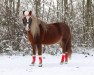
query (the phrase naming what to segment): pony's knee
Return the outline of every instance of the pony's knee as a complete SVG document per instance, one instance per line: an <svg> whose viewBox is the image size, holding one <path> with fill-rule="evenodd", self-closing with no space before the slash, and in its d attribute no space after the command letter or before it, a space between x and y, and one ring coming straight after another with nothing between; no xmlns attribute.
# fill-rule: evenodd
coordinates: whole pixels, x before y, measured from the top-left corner
<svg viewBox="0 0 94 75"><path fill-rule="evenodd" d="M42 55L42 50L38 50L38 55Z"/></svg>
<svg viewBox="0 0 94 75"><path fill-rule="evenodd" d="M32 51L33 55L36 55L36 50L34 50Z"/></svg>

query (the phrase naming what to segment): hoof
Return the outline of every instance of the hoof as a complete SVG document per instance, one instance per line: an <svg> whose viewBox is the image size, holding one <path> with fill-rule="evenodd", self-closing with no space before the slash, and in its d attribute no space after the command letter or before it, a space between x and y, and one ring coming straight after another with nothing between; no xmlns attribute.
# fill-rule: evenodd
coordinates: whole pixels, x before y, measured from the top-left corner
<svg viewBox="0 0 94 75"><path fill-rule="evenodd" d="M68 62L60 62L61 66L63 64L68 64Z"/></svg>
<svg viewBox="0 0 94 75"><path fill-rule="evenodd" d="M39 64L38 67L42 67L42 64Z"/></svg>
<svg viewBox="0 0 94 75"><path fill-rule="evenodd" d="M33 61L30 65L30 66L34 66L35 64Z"/></svg>
<svg viewBox="0 0 94 75"><path fill-rule="evenodd" d="M64 62L60 62L61 65L65 63Z"/></svg>
<svg viewBox="0 0 94 75"><path fill-rule="evenodd" d="M29 66L34 66L34 64L30 64Z"/></svg>
<svg viewBox="0 0 94 75"><path fill-rule="evenodd" d="M68 64L68 62L65 62L65 64Z"/></svg>
<svg viewBox="0 0 94 75"><path fill-rule="evenodd" d="M28 66L34 66L36 64L32 64L32 63Z"/></svg>

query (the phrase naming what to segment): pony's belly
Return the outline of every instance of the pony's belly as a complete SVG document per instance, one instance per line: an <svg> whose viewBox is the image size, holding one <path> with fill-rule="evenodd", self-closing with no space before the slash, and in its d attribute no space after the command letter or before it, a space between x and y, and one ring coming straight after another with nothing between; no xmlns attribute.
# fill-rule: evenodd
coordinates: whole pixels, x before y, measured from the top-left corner
<svg viewBox="0 0 94 75"><path fill-rule="evenodd" d="M42 42L42 44L47 44L48 45L57 43L61 41L62 37L56 36L58 37L48 38L44 39Z"/></svg>

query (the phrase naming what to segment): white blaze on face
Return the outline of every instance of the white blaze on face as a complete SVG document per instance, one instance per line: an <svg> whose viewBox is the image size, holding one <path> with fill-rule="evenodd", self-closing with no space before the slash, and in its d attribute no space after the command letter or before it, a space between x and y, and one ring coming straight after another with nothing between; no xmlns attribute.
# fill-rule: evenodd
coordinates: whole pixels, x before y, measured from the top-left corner
<svg viewBox="0 0 94 75"><path fill-rule="evenodd" d="M29 31L29 26L28 21L29 23L29 17L28 16L26 17L27 21L25 29L27 31Z"/></svg>
<svg viewBox="0 0 94 75"><path fill-rule="evenodd" d="M28 16L26 17L27 21L25 29L27 31L29 31L29 22L28 24L29 20L29 17Z"/></svg>
<svg viewBox="0 0 94 75"><path fill-rule="evenodd" d="M29 24L27 24L25 28L26 31L29 31Z"/></svg>

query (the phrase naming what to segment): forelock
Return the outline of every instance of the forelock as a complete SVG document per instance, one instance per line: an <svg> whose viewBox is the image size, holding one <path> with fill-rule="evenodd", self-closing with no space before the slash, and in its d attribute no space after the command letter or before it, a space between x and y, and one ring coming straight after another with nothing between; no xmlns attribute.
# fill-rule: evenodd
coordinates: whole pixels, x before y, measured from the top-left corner
<svg viewBox="0 0 94 75"><path fill-rule="evenodd" d="M25 11L24 14L26 16L30 15L29 14L29 11Z"/></svg>

